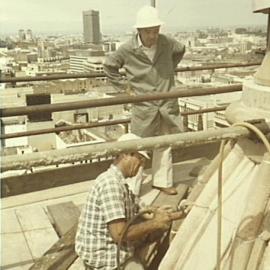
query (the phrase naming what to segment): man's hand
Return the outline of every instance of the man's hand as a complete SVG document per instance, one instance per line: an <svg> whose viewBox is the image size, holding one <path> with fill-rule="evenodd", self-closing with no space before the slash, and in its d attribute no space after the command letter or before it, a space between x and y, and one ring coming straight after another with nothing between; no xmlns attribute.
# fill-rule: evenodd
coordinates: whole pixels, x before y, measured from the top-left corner
<svg viewBox="0 0 270 270"><path fill-rule="evenodd" d="M166 213L166 215L170 218L170 222L171 221L184 218L186 215L186 213L182 210L184 209L178 210L175 206L169 205L161 205L163 206L155 207L151 206L144 208L144 212L145 211L149 210L149 213L145 212L147 213L143 214L143 218L146 220L150 220L155 218L155 216L158 212L162 213Z"/></svg>
<svg viewBox="0 0 270 270"><path fill-rule="evenodd" d="M171 225L171 222L170 213L169 213L166 211L158 209L156 209L154 213L153 220L154 223L156 224L157 228L165 231L169 229Z"/></svg>
<svg viewBox="0 0 270 270"><path fill-rule="evenodd" d="M161 205L163 206L159 206L158 209L166 211L170 213L178 211L176 210L178 209L174 206L170 205Z"/></svg>

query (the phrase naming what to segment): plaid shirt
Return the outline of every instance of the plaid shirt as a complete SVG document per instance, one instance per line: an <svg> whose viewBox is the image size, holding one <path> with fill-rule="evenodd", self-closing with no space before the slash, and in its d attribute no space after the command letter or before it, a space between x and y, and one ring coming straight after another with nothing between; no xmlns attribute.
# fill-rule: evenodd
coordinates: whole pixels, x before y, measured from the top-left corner
<svg viewBox="0 0 270 270"><path fill-rule="evenodd" d="M95 184L91 189L88 195L86 204L83 209L79 221L78 230L76 235L75 250L85 263L94 269L111 270L117 268L117 245L113 240L109 232L108 223L114 220L123 218L128 220L135 214L136 206L132 192L128 189L121 171L115 166L111 164L111 167L97 178ZM120 262L123 263L127 258L132 256L132 252L133 250L131 246L122 246L120 254Z"/></svg>

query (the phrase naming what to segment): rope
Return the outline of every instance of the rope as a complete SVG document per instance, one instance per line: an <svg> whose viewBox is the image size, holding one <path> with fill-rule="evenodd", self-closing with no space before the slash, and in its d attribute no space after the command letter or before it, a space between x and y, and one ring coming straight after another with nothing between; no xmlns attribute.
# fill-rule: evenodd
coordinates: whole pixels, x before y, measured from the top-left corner
<svg viewBox="0 0 270 270"><path fill-rule="evenodd" d="M179 209L183 209L183 210L186 214L190 211L193 206L195 206L199 208L202 208L207 209L211 212L213 212L213 209L211 207L204 205L193 202L195 201L190 201L186 199L183 199L180 203L178 207Z"/></svg>
<svg viewBox="0 0 270 270"><path fill-rule="evenodd" d="M220 145L219 154L218 180L218 192L217 215L217 255L216 259L217 261L217 265L216 270L221 270L221 257L222 235L222 198L223 200L222 193L222 184L223 170L224 148L227 141L222 140ZM127 223L122 233L118 242L117 249L117 270L121 270L120 259L120 252L122 243L127 233L129 228L138 218L147 213L149 214L153 214L152 210L147 209L147 210L142 211L136 215L130 220ZM268 152L270 153L270 144L265 135L255 126L246 122L234 123L233 126L241 126L253 131L261 140L264 144ZM199 205L193 202L187 200L183 200L180 204L180 207L191 206L195 206L203 208L207 208L211 210L209 206ZM246 240L247 242L256 240L254 238L250 240Z"/></svg>
<svg viewBox="0 0 270 270"><path fill-rule="evenodd" d="M222 197L223 199L222 192L222 180L223 158L225 143L227 141L223 140L222 139L220 146L219 155L218 179L218 195L217 214L217 255L216 253L217 259L217 270L220 270L221 264L221 252L222 238L221 240L222 234Z"/></svg>
<svg viewBox="0 0 270 270"><path fill-rule="evenodd" d="M241 122L233 124L233 126L240 126L245 127L251 130L261 139L265 146L268 152L270 153L270 144L266 137L256 126L251 124L247 122Z"/></svg>
<svg viewBox="0 0 270 270"><path fill-rule="evenodd" d="M222 235L222 184L222 177L223 161L223 157L224 149L226 141L222 139L220 146L219 154L220 156L220 161L218 169L218 196L217 223L217 258L216 256L217 263L216 270L220 270L221 268L221 257ZM268 152L270 153L270 144L266 137L256 126L251 124L252 123L244 122L241 122L233 124L233 126L241 126L253 131L261 140L264 144ZM255 241L253 240L247 240L250 241Z"/></svg>

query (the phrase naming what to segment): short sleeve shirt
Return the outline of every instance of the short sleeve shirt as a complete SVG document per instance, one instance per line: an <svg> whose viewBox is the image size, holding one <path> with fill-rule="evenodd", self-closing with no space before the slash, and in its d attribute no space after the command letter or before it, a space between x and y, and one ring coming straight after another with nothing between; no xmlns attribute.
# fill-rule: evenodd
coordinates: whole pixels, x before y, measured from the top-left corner
<svg viewBox="0 0 270 270"><path fill-rule="evenodd" d="M113 240L109 232L108 223L117 219L124 219L128 220L136 213L136 208L134 196L127 186L124 178L120 170L116 166L112 165L109 169L98 177L95 184L91 189L88 195L86 203L82 211L79 221L78 230L76 236L75 247L76 251L86 264L95 269L111 270L116 269L117 265L116 259L117 253L117 245ZM120 253L120 262L124 262L124 260L132 255L132 246L122 246Z"/></svg>

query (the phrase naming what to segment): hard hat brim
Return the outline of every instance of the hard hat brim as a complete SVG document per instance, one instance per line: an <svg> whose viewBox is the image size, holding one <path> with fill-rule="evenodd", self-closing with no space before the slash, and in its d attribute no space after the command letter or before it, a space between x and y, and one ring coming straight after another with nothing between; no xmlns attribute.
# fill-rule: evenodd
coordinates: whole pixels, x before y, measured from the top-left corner
<svg viewBox="0 0 270 270"><path fill-rule="evenodd" d="M149 28L163 25L164 23L163 21L160 21L153 23L139 24L135 24L133 27L137 29L140 28L138 29L143 28Z"/></svg>

